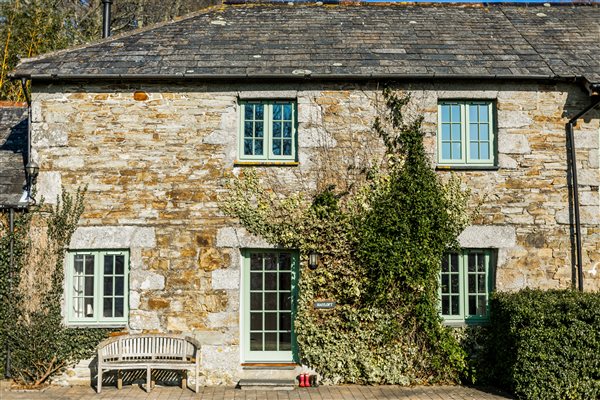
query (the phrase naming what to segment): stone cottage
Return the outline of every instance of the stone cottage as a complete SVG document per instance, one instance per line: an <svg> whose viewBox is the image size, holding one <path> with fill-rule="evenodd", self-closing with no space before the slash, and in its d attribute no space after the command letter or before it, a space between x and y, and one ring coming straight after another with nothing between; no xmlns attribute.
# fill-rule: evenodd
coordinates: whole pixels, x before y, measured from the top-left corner
<svg viewBox="0 0 600 400"><path fill-rule="evenodd" d="M218 209L226 174L256 166L278 178L283 190L315 190L325 165L340 174L378 148L371 128L385 83L411 94L413 109L424 116L425 142L438 174L456 173L482 202L481 217L459 237L464 251L448 255L442 264L440 311L450 325L485 320L490 290L511 291L527 287L564 288L581 285L586 290L600 289L599 121L600 63L600 9L596 6L491 5L487 6L245 4L217 6L179 20L21 62L12 77L31 81L32 158L40 165L37 192L51 202L63 186L73 191L87 184L86 210L69 248L65 266L64 321L70 326L117 327L132 332L182 332L194 335L202 344L203 384L230 383L245 377L294 373L292 304L297 274L310 273L292 249L277 249L248 233ZM89 360L72 370L70 380L89 380Z"/></svg>

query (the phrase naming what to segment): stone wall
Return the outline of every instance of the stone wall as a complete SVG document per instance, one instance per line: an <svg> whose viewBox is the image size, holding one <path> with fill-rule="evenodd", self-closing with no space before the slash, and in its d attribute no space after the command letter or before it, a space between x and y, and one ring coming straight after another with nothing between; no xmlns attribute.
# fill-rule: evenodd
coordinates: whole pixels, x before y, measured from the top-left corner
<svg viewBox="0 0 600 400"><path fill-rule="evenodd" d="M382 107L380 91L373 85L323 85L307 83L292 85L219 85L215 84L165 85L36 85L33 89L33 154L40 166L38 194L53 202L61 184L72 190L87 184L86 210L71 245L71 249L129 248L131 256L129 331L191 332L203 345L203 383L232 383L241 376L239 319L240 247L269 247L266 243L250 235L219 211L218 202L227 173L237 173L245 167L235 166L238 122L237 103L240 98L296 98L298 103L299 135L299 165L265 168L266 175L284 190L312 191L333 181L341 182L352 180L355 168L380 153L381 145L370 129L377 110ZM465 247L498 248L496 280L498 290L516 290L523 287L562 288L571 286L571 250L567 196L565 121L590 103L585 93L578 86L563 84L549 85L529 83L507 84L412 83L401 87L412 94L414 112L425 115L426 146L434 156L438 101L445 99L492 99L497 104L499 170L455 172L473 192L474 203L482 199L481 216L459 239ZM600 270L599 115L598 110L576 126L577 158L580 182L586 290L600 289ZM87 360L71 375L86 379Z"/></svg>

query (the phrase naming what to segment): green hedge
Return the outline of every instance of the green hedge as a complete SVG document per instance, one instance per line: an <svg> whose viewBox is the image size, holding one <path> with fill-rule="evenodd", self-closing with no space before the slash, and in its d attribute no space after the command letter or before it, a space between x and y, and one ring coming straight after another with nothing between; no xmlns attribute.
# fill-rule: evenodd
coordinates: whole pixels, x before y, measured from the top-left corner
<svg viewBox="0 0 600 400"><path fill-rule="evenodd" d="M493 296L491 302L491 332L487 358L491 365L491 376L497 384L524 399L600 399L600 293L582 293L574 291L544 291L527 289L517 293L498 293Z"/></svg>

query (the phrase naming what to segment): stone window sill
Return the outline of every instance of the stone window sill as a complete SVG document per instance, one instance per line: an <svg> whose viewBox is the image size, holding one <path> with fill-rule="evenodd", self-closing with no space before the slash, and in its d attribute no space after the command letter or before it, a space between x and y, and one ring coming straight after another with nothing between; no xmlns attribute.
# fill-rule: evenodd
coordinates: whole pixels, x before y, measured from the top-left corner
<svg viewBox="0 0 600 400"><path fill-rule="evenodd" d="M235 167L255 166L272 167L289 167L298 166L300 162L292 161L283 161L279 162L275 161L235 161L234 164Z"/></svg>
<svg viewBox="0 0 600 400"><path fill-rule="evenodd" d="M436 171L497 171L501 168L499 166L467 165L438 165L435 167Z"/></svg>

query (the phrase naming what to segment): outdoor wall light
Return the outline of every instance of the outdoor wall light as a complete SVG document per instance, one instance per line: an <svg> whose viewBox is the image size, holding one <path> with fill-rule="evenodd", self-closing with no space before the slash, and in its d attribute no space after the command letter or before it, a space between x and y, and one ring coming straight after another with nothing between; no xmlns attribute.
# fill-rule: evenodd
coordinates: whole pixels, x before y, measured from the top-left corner
<svg viewBox="0 0 600 400"><path fill-rule="evenodd" d="M26 165L25 170L27 177L27 193L30 198L31 196L31 191L37 177L39 171L39 167L37 163L33 160L29 160L28 164Z"/></svg>
<svg viewBox="0 0 600 400"><path fill-rule="evenodd" d="M308 265L309 269L314 270L317 268L318 258L318 256L316 252L312 251L309 254L309 258Z"/></svg>

